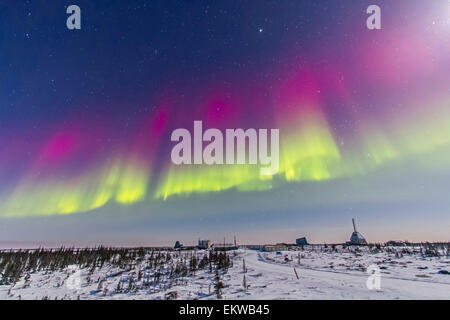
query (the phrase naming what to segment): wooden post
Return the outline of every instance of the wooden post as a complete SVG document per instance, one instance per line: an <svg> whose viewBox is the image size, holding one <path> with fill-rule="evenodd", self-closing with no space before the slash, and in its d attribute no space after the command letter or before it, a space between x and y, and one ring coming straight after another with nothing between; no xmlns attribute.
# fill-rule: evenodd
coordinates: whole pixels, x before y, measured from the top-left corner
<svg viewBox="0 0 450 320"><path fill-rule="evenodd" d="M294 266L294 271L297 278L298 280L299 278L299 277L295 268Z"/></svg>

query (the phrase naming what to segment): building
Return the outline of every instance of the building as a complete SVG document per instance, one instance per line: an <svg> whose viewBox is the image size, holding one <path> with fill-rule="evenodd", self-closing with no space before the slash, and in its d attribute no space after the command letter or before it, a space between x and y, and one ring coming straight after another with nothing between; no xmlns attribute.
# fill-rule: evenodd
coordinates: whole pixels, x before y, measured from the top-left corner
<svg viewBox="0 0 450 320"><path fill-rule="evenodd" d="M277 244L275 245L266 245L262 246L262 251L269 252L284 251L288 250L288 246L284 244Z"/></svg>
<svg viewBox="0 0 450 320"><path fill-rule="evenodd" d="M178 249L182 248L182 244L178 241L176 241L174 248L174 249Z"/></svg>
<svg viewBox="0 0 450 320"><path fill-rule="evenodd" d="M296 244L297 246L308 245L308 243L306 237L302 237L297 239L296 240Z"/></svg>
<svg viewBox="0 0 450 320"><path fill-rule="evenodd" d="M209 240L200 240L199 238L198 243L198 248L201 249L210 249L211 245L211 241Z"/></svg>
<svg viewBox="0 0 450 320"><path fill-rule="evenodd" d="M352 219L353 227L354 231L351 236L349 242L346 243L349 245L367 245L367 242L363 236L358 232L357 231L355 221L356 220Z"/></svg>

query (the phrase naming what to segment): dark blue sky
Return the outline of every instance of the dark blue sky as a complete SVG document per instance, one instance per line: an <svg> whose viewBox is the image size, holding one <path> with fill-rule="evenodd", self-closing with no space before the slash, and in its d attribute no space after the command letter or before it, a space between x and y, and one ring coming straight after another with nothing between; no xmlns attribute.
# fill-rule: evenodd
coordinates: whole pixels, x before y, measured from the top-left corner
<svg viewBox="0 0 450 320"><path fill-rule="evenodd" d="M238 233L243 241L291 241L298 235L306 235L315 242L348 240L351 217L357 217L361 230L369 240L380 241L398 237L414 240L448 240L450 205L444 191L448 186L450 158L449 104L450 10L447 0L421 2L401 1L273 1L165 1L123 0L19 1L7 0L0 2L0 242L107 244L171 243L174 230L184 242L203 236L223 238ZM268 184L250 173L236 174L220 167L211 174L194 167L178 172L169 163L171 130L191 126L194 120L203 120L206 126L231 127L280 128L280 173ZM376 3L382 8L382 30L370 31L366 28L367 6ZM81 30L66 29L66 6L74 4L81 7Z"/></svg>

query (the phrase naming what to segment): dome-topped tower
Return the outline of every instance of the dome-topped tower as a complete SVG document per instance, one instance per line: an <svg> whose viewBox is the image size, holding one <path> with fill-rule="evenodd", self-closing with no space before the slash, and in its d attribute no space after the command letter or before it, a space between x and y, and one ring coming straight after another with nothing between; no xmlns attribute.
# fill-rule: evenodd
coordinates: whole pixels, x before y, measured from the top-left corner
<svg viewBox="0 0 450 320"><path fill-rule="evenodd" d="M351 236L350 239L349 244L354 245L367 245L367 243L364 237L358 232L357 231L355 221L356 220L352 219L353 227L354 231Z"/></svg>

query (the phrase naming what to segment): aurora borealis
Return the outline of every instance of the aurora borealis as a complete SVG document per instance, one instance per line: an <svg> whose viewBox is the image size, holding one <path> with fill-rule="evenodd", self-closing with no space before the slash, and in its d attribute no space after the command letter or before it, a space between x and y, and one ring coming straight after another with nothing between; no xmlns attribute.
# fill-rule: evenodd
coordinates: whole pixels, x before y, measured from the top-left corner
<svg viewBox="0 0 450 320"><path fill-rule="evenodd" d="M176 223L198 233L216 224L218 219L231 230L241 221L244 225L256 217L269 222L278 220L280 210L284 220L293 219L299 225L323 222L335 206L344 220L358 208L358 215L377 216L376 211L384 218L403 217L413 201L428 203L411 221L420 225L420 216L441 222L441 226L450 226L449 198L434 191L450 187L450 36L450 2L437 0L412 3L408 1L322 1L168 1L77 1L83 11L83 28L76 31L65 30L65 6L73 3L49 4L36 0L20 4L10 1L0 4L0 221L5 222L1 240L21 239L14 230L36 231L38 240L65 240L64 235L50 232L44 226L54 223L76 231L66 231L71 242L85 225L115 220L114 227L105 227L106 239L125 239L127 243L145 241L143 229L133 235L139 225L149 225L149 230L165 223ZM170 160L171 134L177 128L192 128L194 120L202 120L205 128L275 128L280 130L280 168L275 176L263 176L256 165L173 165ZM367 30L365 8L375 2L382 8L382 30ZM449 235L428 231L442 241ZM191 220L203 221L196 227Z"/></svg>

